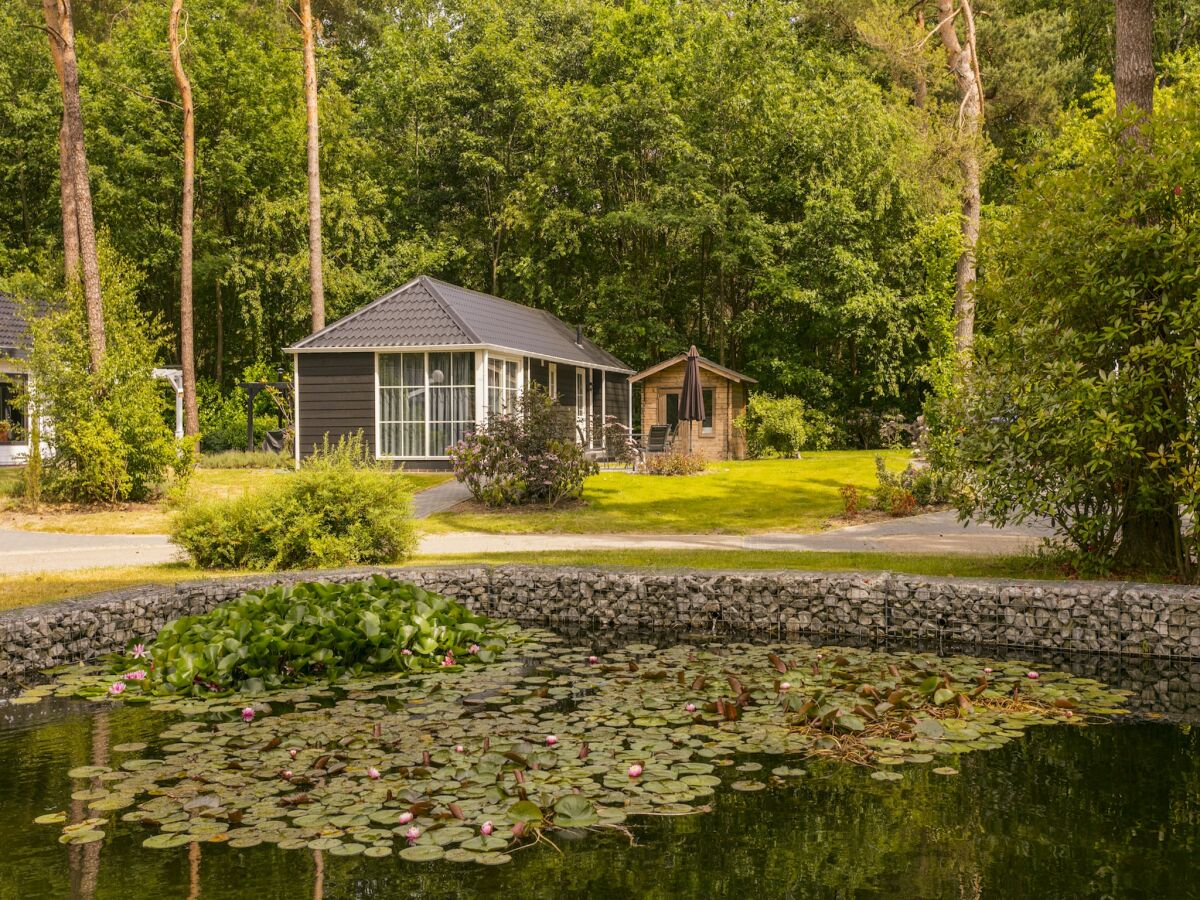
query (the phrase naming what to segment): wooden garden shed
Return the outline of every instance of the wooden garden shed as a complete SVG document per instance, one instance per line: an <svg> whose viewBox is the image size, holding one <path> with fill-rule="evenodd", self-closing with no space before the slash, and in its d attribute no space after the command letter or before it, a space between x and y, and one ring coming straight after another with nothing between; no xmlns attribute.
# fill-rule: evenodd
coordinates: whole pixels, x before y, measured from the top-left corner
<svg viewBox="0 0 1200 900"><path fill-rule="evenodd" d="M679 401L683 385L687 354L681 353L629 377L630 383L642 387L642 432L647 435L652 426L667 425L674 427L673 447L687 447L690 427L692 450L711 460L743 459L747 455L744 434L732 424L746 409L750 386L757 383L755 379L702 357L699 362L706 417L702 423L689 422L680 423L678 419Z"/></svg>

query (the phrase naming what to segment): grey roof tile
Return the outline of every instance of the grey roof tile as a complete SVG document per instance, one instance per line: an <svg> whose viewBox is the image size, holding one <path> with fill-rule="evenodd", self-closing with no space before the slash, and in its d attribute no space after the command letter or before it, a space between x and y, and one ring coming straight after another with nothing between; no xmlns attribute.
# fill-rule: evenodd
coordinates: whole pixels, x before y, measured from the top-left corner
<svg viewBox="0 0 1200 900"><path fill-rule="evenodd" d="M10 295L0 292L0 357L22 357L26 355L28 339L27 329L22 310L17 300Z"/></svg>
<svg viewBox="0 0 1200 900"><path fill-rule="evenodd" d="M304 350L481 344L514 350L523 354L632 372L621 360L585 338L582 345L576 344L574 331L550 313L423 276L336 322L290 348Z"/></svg>

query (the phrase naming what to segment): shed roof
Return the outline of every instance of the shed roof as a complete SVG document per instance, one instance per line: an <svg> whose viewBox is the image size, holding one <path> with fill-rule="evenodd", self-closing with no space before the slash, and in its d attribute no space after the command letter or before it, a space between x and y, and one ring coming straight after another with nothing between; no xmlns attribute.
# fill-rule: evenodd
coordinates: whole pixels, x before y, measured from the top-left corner
<svg viewBox="0 0 1200 900"><path fill-rule="evenodd" d="M409 283L350 314L288 348L289 352L402 349L406 347L482 347L513 351L518 354L629 373L633 371L620 360L586 338L577 345L574 330L548 312L421 275Z"/></svg>
<svg viewBox="0 0 1200 900"><path fill-rule="evenodd" d="M701 367L727 379L738 382L750 384L756 384L757 380L701 356L698 361ZM678 363L686 362L688 352L681 352L679 354L632 375L628 381L637 382L664 370Z"/></svg>
<svg viewBox="0 0 1200 900"><path fill-rule="evenodd" d="M27 356L28 342L28 330L22 309L16 298L0 291L0 357L21 358Z"/></svg>

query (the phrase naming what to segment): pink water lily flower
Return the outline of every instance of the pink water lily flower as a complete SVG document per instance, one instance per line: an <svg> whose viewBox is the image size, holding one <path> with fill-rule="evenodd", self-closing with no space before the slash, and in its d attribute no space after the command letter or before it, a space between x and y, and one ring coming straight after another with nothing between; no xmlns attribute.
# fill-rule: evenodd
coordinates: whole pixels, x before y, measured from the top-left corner
<svg viewBox="0 0 1200 900"><path fill-rule="evenodd" d="M414 817L411 812L406 811L400 814L398 821L398 823L402 825L407 824L412 821Z"/></svg>
<svg viewBox="0 0 1200 900"><path fill-rule="evenodd" d="M697 711L697 706L693 703L690 702L685 705L685 711L689 713L693 713Z"/></svg>
<svg viewBox="0 0 1200 900"><path fill-rule="evenodd" d="M378 769L372 766L373 767L368 767L367 772L368 777L372 780L378 780L381 776L381 775Z"/></svg>
<svg viewBox="0 0 1200 900"><path fill-rule="evenodd" d="M244 722L249 723L253 721L256 714L253 707L244 707L241 712L241 717Z"/></svg>
<svg viewBox="0 0 1200 900"><path fill-rule="evenodd" d="M410 843L414 842L421 836L421 831L418 827L414 826L408 829L405 836Z"/></svg>
<svg viewBox="0 0 1200 900"><path fill-rule="evenodd" d="M628 768L628 775L631 779L635 779L641 776L644 770L642 765L635 763Z"/></svg>
<svg viewBox="0 0 1200 900"><path fill-rule="evenodd" d="M123 681L119 681L112 684L109 689L109 694L115 696L119 695L124 692L126 687Z"/></svg>
<svg viewBox="0 0 1200 900"><path fill-rule="evenodd" d="M456 665L456 662L452 654L453 653L448 652L443 659L441 665L444 667L450 667Z"/></svg>
<svg viewBox="0 0 1200 900"><path fill-rule="evenodd" d="M469 652L473 655L479 654L480 648L477 644L472 644L469 648Z"/></svg>
<svg viewBox="0 0 1200 900"><path fill-rule="evenodd" d="M595 665L599 663L599 657L595 655L588 656L587 662L591 665Z"/></svg>
<svg viewBox="0 0 1200 900"><path fill-rule="evenodd" d="M293 772L290 770L285 770L281 773L281 777L285 780L290 781L293 777Z"/></svg>
<svg viewBox="0 0 1200 900"><path fill-rule="evenodd" d="M295 759L298 755L298 751L296 748L292 748L288 751L291 759Z"/></svg>
<svg viewBox="0 0 1200 900"><path fill-rule="evenodd" d="M779 684L779 691L784 692L790 690L791 686L789 682L784 681Z"/></svg>
<svg viewBox="0 0 1200 900"><path fill-rule="evenodd" d="M460 744L454 746L454 752L462 754L461 753L465 752L465 747Z"/></svg>
<svg viewBox="0 0 1200 900"><path fill-rule="evenodd" d="M1036 680L1040 677L1039 673L1036 671L1029 671L1027 674L1027 678Z"/></svg>
<svg viewBox="0 0 1200 900"><path fill-rule="evenodd" d="M144 680L147 676L146 670L139 669L127 673L122 676L122 681L139 681Z"/></svg>
<svg viewBox="0 0 1200 900"><path fill-rule="evenodd" d="M412 656L413 654L411 650L407 648L403 648L401 651L401 656Z"/></svg>
<svg viewBox="0 0 1200 900"><path fill-rule="evenodd" d="M490 820L485 822L481 825L480 830L481 834L485 836L491 836L494 830L493 824Z"/></svg>
<svg viewBox="0 0 1200 900"><path fill-rule="evenodd" d="M556 735L551 734L546 736L545 741L546 745L551 747L557 744L558 740Z"/></svg>
<svg viewBox="0 0 1200 900"><path fill-rule="evenodd" d="M982 671L986 674L992 674L994 670L990 667L985 667Z"/></svg>
<svg viewBox="0 0 1200 900"><path fill-rule="evenodd" d="M132 658L137 659L148 657L149 655L144 644L139 643L134 645L131 654Z"/></svg>

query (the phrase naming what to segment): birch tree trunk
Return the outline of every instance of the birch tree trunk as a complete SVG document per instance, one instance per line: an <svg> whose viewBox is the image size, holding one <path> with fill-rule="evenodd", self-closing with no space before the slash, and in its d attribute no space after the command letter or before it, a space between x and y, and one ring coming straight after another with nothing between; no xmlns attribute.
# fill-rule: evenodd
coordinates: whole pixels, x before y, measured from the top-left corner
<svg viewBox="0 0 1200 900"><path fill-rule="evenodd" d="M79 259L88 326L90 369L98 371L103 361L105 350L105 334L95 227L84 139L84 129L70 0L43 0L43 11L47 24L52 55L61 61L60 86L64 109L68 150L68 164L59 170L71 169Z"/></svg>
<svg viewBox="0 0 1200 900"><path fill-rule="evenodd" d="M304 84L307 122L307 171L308 193L309 258L312 314L312 328L314 332L325 326L325 304L322 265L323 258L321 224L321 206L319 160L318 86L315 53L315 33L310 0L300 0L300 22L303 41L304 63Z"/></svg>
<svg viewBox="0 0 1200 900"><path fill-rule="evenodd" d="M188 435L199 434L194 347L193 280L194 178L195 164L194 108L190 82L182 64L179 28L184 0L173 0L170 13L168 36L173 73L180 96L183 115L183 167L181 245L180 342L183 388L184 432Z"/></svg>
<svg viewBox="0 0 1200 900"><path fill-rule="evenodd" d="M976 256L980 227L981 205L981 160L983 113L983 91L977 56L973 12L969 0L961 0L957 10L953 0L938 0L939 34L947 55L949 69L955 77L959 96L958 125L961 138L959 164L962 181L961 234L962 246L956 270L956 288L954 308L956 348L961 355L970 350L973 342L975 310ZM960 42L955 19L961 14L965 24L966 44Z"/></svg>

